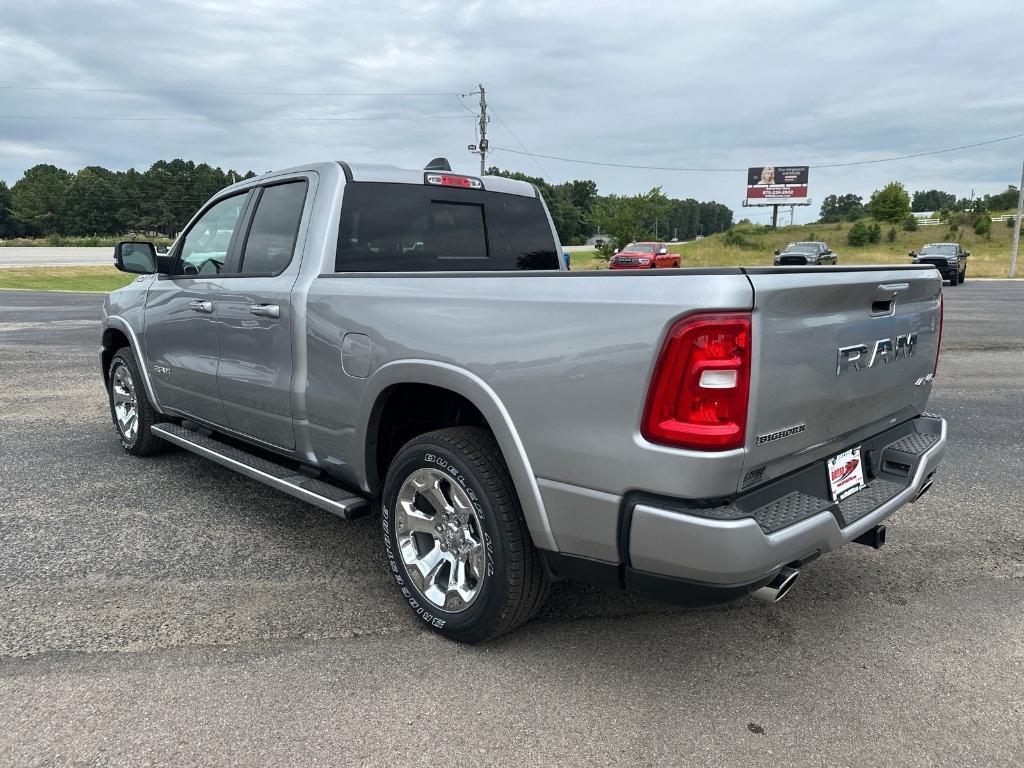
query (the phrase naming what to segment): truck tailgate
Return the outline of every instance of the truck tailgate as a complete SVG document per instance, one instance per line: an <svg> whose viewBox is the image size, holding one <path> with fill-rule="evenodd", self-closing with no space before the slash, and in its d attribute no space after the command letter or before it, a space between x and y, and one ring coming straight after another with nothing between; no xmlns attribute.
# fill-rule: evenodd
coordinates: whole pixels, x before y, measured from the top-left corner
<svg viewBox="0 0 1024 768"><path fill-rule="evenodd" d="M813 268L805 270L746 269L754 291L753 359L747 433L747 454L738 489L745 489L855 445L857 441L921 413L929 395L939 341L941 279L936 271L929 269L899 268Z"/></svg>

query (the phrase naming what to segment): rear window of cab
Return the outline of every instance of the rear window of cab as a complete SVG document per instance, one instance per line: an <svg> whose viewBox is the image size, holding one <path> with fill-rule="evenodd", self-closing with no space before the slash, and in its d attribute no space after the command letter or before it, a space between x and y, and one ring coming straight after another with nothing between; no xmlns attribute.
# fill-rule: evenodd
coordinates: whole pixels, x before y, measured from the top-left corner
<svg viewBox="0 0 1024 768"><path fill-rule="evenodd" d="M467 189L407 184L353 182L346 185L342 206L335 272L503 271L559 269L558 248L540 198Z"/></svg>

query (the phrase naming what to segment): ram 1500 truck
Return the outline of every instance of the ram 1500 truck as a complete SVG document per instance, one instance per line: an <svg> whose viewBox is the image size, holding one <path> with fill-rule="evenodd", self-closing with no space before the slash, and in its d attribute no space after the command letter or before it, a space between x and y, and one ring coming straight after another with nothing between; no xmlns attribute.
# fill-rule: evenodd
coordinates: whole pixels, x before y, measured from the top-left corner
<svg viewBox="0 0 1024 768"><path fill-rule="evenodd" d="M142 457L174 444L349 519L379 508L381 541L398 593L420 620L452 639L480 642L519 626L538 610L551 579L571 578L693 604L710 604L750 595L772 602L783 596L805 564L849 541L881 546L886 517L928 490L946 444L946 422L925 412L939 353L942 303L940 275L930 266L733 268L566 272L552 221L535 186L515 180L370 165L324 162L268 174L223 189L198 211L165 256L146 243L121 243L115 250L115 265L140 277L104 301L101 359L116 435L127 453Z"/></svg>

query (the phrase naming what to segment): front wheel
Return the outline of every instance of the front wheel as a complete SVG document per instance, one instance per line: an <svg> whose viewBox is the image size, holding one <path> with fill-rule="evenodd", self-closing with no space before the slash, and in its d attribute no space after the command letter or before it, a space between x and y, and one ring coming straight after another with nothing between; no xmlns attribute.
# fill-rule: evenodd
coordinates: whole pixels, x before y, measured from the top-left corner
<svg viewBox="0 0 1024 768"><path fill-rule="evenodd" d="M382 497L382 525L389 568L402 596L417 617L434 630L451 639L464 642L481 642L507 633L530 619L544 602L548 586L539 555L533 545L510 475L493 436L487 430L470 427L440 429L415 438L404 446L389 467Z"/></svg>
<svg viewBox="0 0 1024 768"><path fill-rule="evenodd" d="M959 283L962 284L965 282L966 278L966 269L964 269L964 271L960 274L959 279Z"/></svg>
<svg viewBox="0 0 1024 768"><path fill-rule="evenodd" d="M134 354L130 347L124 347L115 353L108 369L108 395L111 414L116 435L125 451L136 456L148 456L159 452L166 447L166 443L151 432L151 428L160 418L148 399Z"/></svg>

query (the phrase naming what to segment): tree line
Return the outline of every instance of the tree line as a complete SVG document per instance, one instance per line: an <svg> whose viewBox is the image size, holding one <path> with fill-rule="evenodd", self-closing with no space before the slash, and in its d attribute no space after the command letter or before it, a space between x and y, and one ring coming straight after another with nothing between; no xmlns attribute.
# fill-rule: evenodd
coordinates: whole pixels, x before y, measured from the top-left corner
<svg viewBox="0 0 1024 768"><path fill-rule="evenodd" d="M235 181L252 177L253 171L239 172L178 159L157 162L145 170L112 171L100 166L88 166L74 173L47 163L29 168L11 188L0 180L0 238L25 237L111 235L140 232L174 235L184 226L198 208L217 191ZM668 198L659 188L633 196L599 195L596 182L584 179L556 184L520 173L491 167L487 173L525 180L536 185L544 196L562 244L580 244L600 233L621 245L634 240L678 238L684 240L727 230L733 223L733 211L720 203Z"/></svg>
<svg viewBox="0 0 1024 768"><path fill-rule="evenodd" d="M577 180L551 185L542 178L491 167L487 173L526 181L536 185L545 199L562 244L567 245L583 244L590 238L603 235L618 246L641 240L690 240L699 235L708 235L728 230L733 225L733 210L719 203L670 198L657 186L648 192L634 195L599 195L596 183L591 180Z"/></svg>
<svg viewBox="0 0 1024 768"><path fill-rule="evenodd" d="M90 166L71 172L50 164L40 164L26 170L21 178L10 188L0 180L0 237L43 237L51 235L116 235L132 232L147 232L172 235L181 229L201 205L217 191L236 181L254 176L252 170L242 173L178 159L154 162L147 170L112 171L100 166Z"/></svg>
<svg viewBox="0 0 1024 768"><path fill-rule="evenodd" d="M874 192L866 205L861 196L853 194L829 195L823 200L819 219L819 223L836 223L842 221L854 221L869 216L881 221L901 221L913 212L936 212L939 218L946 219L950 214L968 212L985 212L1011 209L1016 207L1018 196L1018 188L1010 184L1005 192L992 195L987 194L978 198L958 197L954 194L936 189L915 191L911 196L899 182L893 182Z"/></svg>

